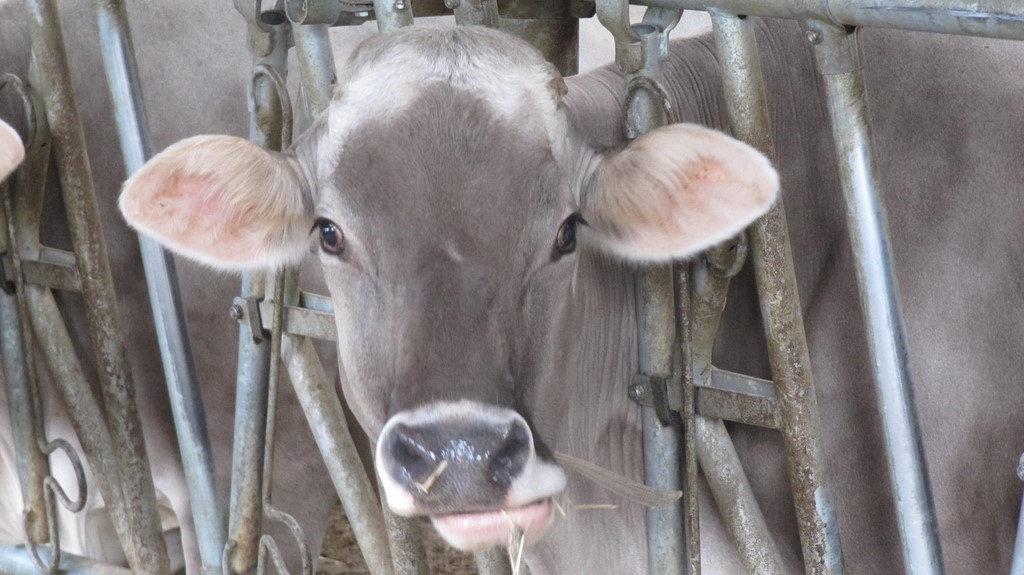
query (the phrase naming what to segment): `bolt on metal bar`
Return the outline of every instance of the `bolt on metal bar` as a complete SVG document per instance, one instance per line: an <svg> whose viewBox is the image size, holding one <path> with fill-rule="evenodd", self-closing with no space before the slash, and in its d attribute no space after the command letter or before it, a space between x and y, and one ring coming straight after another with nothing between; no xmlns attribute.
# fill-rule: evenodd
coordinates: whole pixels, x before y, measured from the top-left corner
<svg viewBox="0 0 1024 575"><path fill-rule="evenodd" d="M789 0L783 1L743 0L633 0L637 4L667 8L718 11L725 13L799 20L812 20L839 26L865 26L1019 40L1024 40L1024 4L1016 0L978 0L966 3L962 0L818 0Z"/></svg>
<svg viewBox="0 0 1024 575"><path fill-rule="evenodd" d="M833 575L843 572L838 532L827 476L809 357L782 198L750 228L750 240L759 297L779 411L806 570L808 574ZM774 150L765 89L755 37L750 20L713 10L712 16L723 81L727 115L734 135L772 158Z"/></svg>
<svg viewBox="0 0 1024 575"><path fill-rule="evenodd" d="M840 165L841 186L847 209L847 220L855 262L861 307L866 326L873 373L886 440L887 459L894 490L905 568L916 575L941 574L944 569L924 451L922 446L907 355L906 340L884 206L874 169L864 87L855 35L846 29L818 22L807 22L807 38L814 46L817 67L824 79L834 138Z"/></svg>
<svg viewBox="0 0 1024 575"><path fill-rule="evenodd" d="M1022 497L1021 507L1018 524L1013 557L1010 571L1010 575L1024 575L1024 497ZM1020 480L1024 481L1024 455L1022 455L1018 463L1016 470L1017 475Z"/></svg>
<svg viewBox="0 0 1024 575"><path fill-rule="evenodd" d="M131 575L133 571L129 569L100 563L61 551L61 575ZM27 550L21 546L0 545L0 572L9 575L40 575L37 570ZM43 548L39 550L44 561L51 561L49 549Z"/></svg>
<svg viewBox="0 0 1024 575"><path fill-rule="evenodd" d="M205 415L173 257L151 238L139 236L143 263L160 351L186 479L204 573L212 574L220 572L225 533L223 509L216 492L212 454ZM101 50L109 88L111 93L122 152L129 175L140 169L152 153L152 149L131 35L123 2L119 0L98 0L97 5Z"/></svg>
<svg viewBox="0 0 1024 575"><path fill-rule="evenodd" d="M111 434L116 448L121 490L117 496L124 498L127 508L133 511L125 516L130 525L124 547L130 563L135 570L148 573L166 573L169 569L166 547L160 532L154 488L145 448L141 423L135 405L130 366L121 336L121 323L113 288L82 130L72 89L55 3L51 0L28 0L27 4L33 51L42 85L41 90L47 111L72 240L75 247L86 307Z"/></svg>

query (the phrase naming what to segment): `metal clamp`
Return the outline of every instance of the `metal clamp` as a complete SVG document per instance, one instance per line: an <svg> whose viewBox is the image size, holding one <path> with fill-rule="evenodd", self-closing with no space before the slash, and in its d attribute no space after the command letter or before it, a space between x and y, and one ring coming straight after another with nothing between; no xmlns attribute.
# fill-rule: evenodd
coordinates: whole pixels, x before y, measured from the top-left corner
<svg viewBox="0 0 1024 575"><path fill-rule="evenodd" d="M663 427L673 424L681 424L680 413L683 405L682 390L680 385L669 385L675 383L674 376L635 374L628 389L628 397L642 406L653 407L659 422Z"/></svg>

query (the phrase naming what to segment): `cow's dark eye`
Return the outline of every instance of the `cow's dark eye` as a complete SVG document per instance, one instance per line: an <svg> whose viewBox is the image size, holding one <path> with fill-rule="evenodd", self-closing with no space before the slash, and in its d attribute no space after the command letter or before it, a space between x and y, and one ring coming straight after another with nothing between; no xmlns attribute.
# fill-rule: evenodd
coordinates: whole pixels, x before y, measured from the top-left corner
<svg viewBox="0 0 1024 575"><path fill-rule="evenodd" d="M578 213L574 213L563 221L557 233L555 241L555 250L558 255L565 255L573 252L576 247L576 242L577 228L579 224L587 225L586 223Z"/></svg>
<svg viewBox="0 0 1024 575"><path fill-rule="evenodd" d="M319 232L321 248L326 252L332 254L339 254L344 251L345 243L345 239L343 233L334 222L322 218L315 221L314 228Z"/></svg>

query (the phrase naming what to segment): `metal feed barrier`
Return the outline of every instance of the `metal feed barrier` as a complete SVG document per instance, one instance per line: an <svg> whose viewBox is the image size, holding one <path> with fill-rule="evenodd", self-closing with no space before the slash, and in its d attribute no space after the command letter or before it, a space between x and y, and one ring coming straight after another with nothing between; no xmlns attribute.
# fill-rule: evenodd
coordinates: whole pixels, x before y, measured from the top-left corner
<svg viewBox="0 0 1024 575"><path fill-rule="evenodd" d="M516 1L282 0L268 12L259 0L234 0L246 22L253 67L250 95L250 139L268 148L281 149L330 103L335 75L327 27L376 20L381 31L413 23L413 16L453 13L459 23L501 27L534 43L566 74L575 73L578 18L596 15L615 37L618 64L627 78L627 133L630 139L669 121L657 84L668 36L685 8L711 12L732 133L771 156L773 145L758 54L747 14L801 20L826 84L865 317L886 434L907 573L943 573L928 480L924 470L884 211L875 183L854 27L874 26L1024 40L1024 7L1019 2L990 0L964 6L950 0L888 2L884 11L868 0L716 1L652 0L642 23L630 23L627 3L619 0ZM23 103L29 132L26 161L3 198L5 288L0 297L0 342L25 509L26 546L0 548L0 572L126 573L60 551L54 506L81 507L86 487L78 456L61 440L47 441L43 433L33 354L40 350L67 408L134 573L169 572L119 323L90 175L53 0L28 0L35 65L29 87L14 77L0 78L0 88L14 90ZM782 201L744 235L708 252L700 262L648 270L636 278L641 374L623 386L642 412L646 483L662 489L687 489L679 505L647 511L649 573L662 574L700 573L697 473L702 468L749 573L785 573L722 420L780 429L785 445L806 570L814 574L841 574L842 561L818 429L819 425ZM172 257L143 239L143 258L194 515L204 573L264 572L269 564L286 571L262 521L281 523L304 551L302 527L270 498L277 384L286 369L372 573L421 574L429 572L416 524L383 510L356 452L341 403L309 340L335 338L330 300L298 290L297 272L247 276L230 312L240 325L235 438L228 514L215 495L210 445ZM748 250L753 259L773 376L770 382L720 370L712 366L711 350L730 279L739 269ZM137 170L152 153L125 11L119 0L96 0L103 56L128 173ZM94 401L50 289L83 292L102 379L103 407ZM39 242L39 212L52 142L75 248L74 254L50 248ZM79 477L80 493L72 499L49 474L47 456L59 448L67 453ZM294 110L284 82L289 40L295 44L301 80L302 106ZM503 552L478 553L481 574L510 573ZM1011 572L1024 575L1024 515ZM311 572L307 553L301 570Z"/></svg>

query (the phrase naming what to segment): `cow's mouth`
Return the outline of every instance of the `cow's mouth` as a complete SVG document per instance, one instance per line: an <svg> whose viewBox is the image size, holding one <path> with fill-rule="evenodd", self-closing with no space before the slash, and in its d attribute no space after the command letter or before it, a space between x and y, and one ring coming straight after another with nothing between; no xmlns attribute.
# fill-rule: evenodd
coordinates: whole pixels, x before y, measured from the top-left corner
<svg viewBox="0 0 1024 575"><path fill-rule="evenodd" d="M526 546L540 538L553 523L553 505L550 497L542 500L518 507L481 512L461 513L431 516L431 521L441 537L454 547L466 551L483 549L501 545L517 544L518 538L522 537Z"/></svg>

